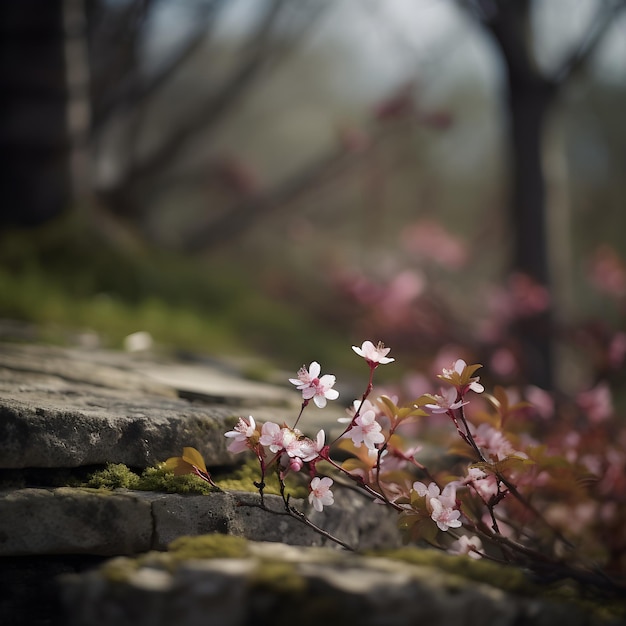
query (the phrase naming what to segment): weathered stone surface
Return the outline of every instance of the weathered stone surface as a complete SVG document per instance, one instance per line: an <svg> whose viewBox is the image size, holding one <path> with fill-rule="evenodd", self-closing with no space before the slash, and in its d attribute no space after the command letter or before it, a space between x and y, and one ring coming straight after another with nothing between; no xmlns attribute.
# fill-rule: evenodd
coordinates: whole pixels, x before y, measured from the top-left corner
<svg viewBox="0 0 626 626"><path fill-rule="evenodd" d="M151 549L153 532L150 501L125 493L83 489L59 488L55 489L28 489L0 492L0 556L73 554L110 555L121 554L136 554Z"/></svg>
<svg viewBox="0 0 626 626"><path fill-rule="evenodd" d="M224 407L209 407L191 404L183 400L148 396L138 397L108 390L92 390L87 394L73 386L67 393L59 390L42 392L22 389L10 394L4 394L0 406L0 467L7 468L45 467L57 468L110 463L120 463L139 468L150 466L171 456L181 455L182 447L192 445L202 453L208 465L232 464L235 458L226 450L226 419L233 415L232 411Z"/></svg>
<svg viewBox="0 0 626 626"><path fill-rule="evenodd" d="M159 363L155 356L149 360L119 353L5 344L0 346L0 468L71 467L109 463L123 463L133 467L146 467L181 453L183 446L193 446L201 452L209 466L232 464L236 460L227 450L227 441L222 434L229 429L229 418L247 414L250 409L244 407L256 398L259 404L253 412L258 419L284 419L297 413L296 394L278 387L244 380L234 373L204 366L193 368L173 363ZM159 381L142 369L158 371ZM180 394L202 400L193 402L183 398ZM206 380L204 388L200 381L204 376ZM188 377L191 381L188 386L183 383Z"/></svg>
<svg viewBox="0 0 626 626"><path fill-rule="evenodd" d="M323 537L294 519L283 515L275 515L258 508L259 498L258 494L241 492L211 494L207 497L195 497L171 495L153 500L153 510L155 527L154 548L163 550L177 537L185 535L197 535L215 532L248 538L252 540L282 542L298 545L323 545L328 542ZM278 497L269 495L266 499L266 505L280 513L283 509L282 502ZM293 505L308 512L309 507L304 505L303 501L294 500ZM343 521L346 530L350 524L349 512L346 510Z"/></svg>
<svg viewBox="0 0 626 626"><path fill-rule="evenodd" d="M430 626L526 626L539 626L566 623L570 626L586 626L602 622L574 605L517 596L482 583L475 583L430 567L405 564L378 557L369 557L317 548L298 548L275 544L250 544L248 558L190 560L177 565L162 559L143 558L140 562L116 560L115 577L105 568L80 575L66 577L63 582L63 595L70 625L163 626L175 623L179 626L193 626L209 623L232 625L265 624L333 625L344 624L407 626L424 623Z"/></svg>
<svg viewBox="0 0 626 626"><path fill-rule="evenodd" d="M70 488L44 489L30 488L0 492L0 556L71 554L86 554L110 556L135 554L152 549L163 550L175 539L184 535L196 535L214 532L244 537L252 540L282 542L295 545L336 545L290 516L271 513L258 508L259 494L243 492L217 493L199 496L118 490L74 489ZM396 546L399 542L395 513L366 501L350 492L344 495L338 493L337 504L321 513L313 512L307 502L294 500L293 504L308 515L321 527L354 547ZM283 509L280 497L268 495L265 504L280 513Z"/></svg>

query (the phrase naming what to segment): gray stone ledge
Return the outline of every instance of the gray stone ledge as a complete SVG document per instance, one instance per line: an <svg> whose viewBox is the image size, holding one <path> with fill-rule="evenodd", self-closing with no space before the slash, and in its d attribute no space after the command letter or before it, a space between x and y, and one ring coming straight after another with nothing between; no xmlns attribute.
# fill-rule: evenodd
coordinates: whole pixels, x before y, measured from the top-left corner
<svg viewBox="0 0 626 626"><path fill-rule="evenodd" d="M88 395L22 391L12 396L3 396L0 402L0 468L27 468L32 467L65 468L112 463L123 463L132 467L145 468L173 456L179 456L184 446L195 446L203 455L208 466L235 464L235 458L226 448L227 419L235 413L226 407L209 407L191 404L182 400L150 397L139 398L126 395L119 391L102 391Z"/></svg>
<svg viewBox="0 0 626 626"><path fill-rule="evenodd" d="M261 510L258 506L259 494L244 492L215 493L207 495L187 495L117 490L64 488L48 489L28 489L0 491L0 556L83 554L110 556L136 554L150 550L162 550L177 537L218 532L260 541L282 542L295 545L336 545L295 519ZM399 540L394 513L348 492L338 495L336 505L319 514L311 510L307 502L294 500L293 504L308 515L317 524L355 547L396 546ZM282 502L278 496L268 495L265 503L278 512L282 512Z"/></svg>
<svg viewBox="0 0 626 626"><path fill-rule="evenodd" d="M298 415L301 398L294 390L277 386L245 380L230 368L198 364L191 366L144 355L140 358L122 353L65 349L43 346L0 344L0 469L41 468L68 468L109 463L121 463L138 468L148 467L171 456L179 456L184 446L193 446L201 452L208 466L233 465L237 460L228 450L224 433L232 427L234 418L252 413L256 420L291 421ZM310 426L314 432L318 424L311 421ZM316 411L312 417L319 420L320 416ZM331 417L335 424L337 412Z"/></svg>
<svg viewBox="0 0 626 626"><path fill-rule="evenodd" d="M148 626L217 624L231 626L254 624L330 626L352 623L362 626L412 626L418 624L433 626L553 626L557 624L588 626L606 623L574 605L515 595L483 583L478 583L426 566L411 565L377 557L367 557L319 548L308 548L248 542L249 557L228 559L192 559L174 565L165 558L153 559L143 557L139 563L117 558L114 577L105 568L64 578L62 589L70 626L85 626L97 623L101 626Z"/></svg>

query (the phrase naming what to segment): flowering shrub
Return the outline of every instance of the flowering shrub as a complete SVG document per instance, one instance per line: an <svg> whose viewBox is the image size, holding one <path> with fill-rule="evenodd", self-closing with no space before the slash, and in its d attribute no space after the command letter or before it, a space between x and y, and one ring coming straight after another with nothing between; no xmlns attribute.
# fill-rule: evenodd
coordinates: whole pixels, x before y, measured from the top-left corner
<svg viewBox="0 0 626 626"><path fill-rule="evenodd" d="M317 361L302 369L290 381L302 393L302 406L293 426L271 422L258 424L253 417L241 418L233 429L225 434L232 452L252 451L259 463L260 506L264 508L265 479L269 470L277 473L285 512L347 548L351 547L325 532L292 505L284 483L289 472L307 476L310 504L317 513L334 504L334 490L349 480L365 497L396 510L400 527L407 541L423 541L454 554L514 563L545 577L566 577L614 591L625 590L620 580L626 565L626 428L615 423L609 426L610 418L604 390L580 398L580 405L589 409L588 414L571 415L569 420L556 420L547 412L535 411L529 402L500 387L487 394L477 373L481 366L456 359L437 376L444 387L437 393L425 393L400 407L397 399L384 395L371 399L375 369L395 361L383 345L366 341L352 350L364 360L370 373L363 396L353 402L346 418L340 418L342 432L328 443L324 429L311 439L297 427L311 400L319 409L338 397L334 376L322 373ZM192 472L211 483L211 478L198 452L186 447L184 456L167 462L177 473ZM426 443L431 433L428 452L410 441L417 436ZM333 459L334 450L341 450L343 461Z"/></svg>

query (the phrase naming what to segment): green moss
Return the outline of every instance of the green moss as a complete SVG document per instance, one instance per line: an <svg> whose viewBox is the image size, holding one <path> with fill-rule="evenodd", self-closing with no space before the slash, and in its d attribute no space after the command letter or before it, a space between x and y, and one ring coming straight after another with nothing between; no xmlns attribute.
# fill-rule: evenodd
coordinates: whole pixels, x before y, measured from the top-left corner
<svg viewBox="0 0 626 626"><path fill-rule="evenodd" d="M142 474L137 489L147 491L157 491L169 493L192 494L198 494L205 495L217 491L211 485L197 476L192 474L176 476L162 465L161 466L148 468Z"/></svg>
<svg viewBox="0 0 626 626"><path fill-rule="evenodd" d="M94 472L87 481L86 486L94 488L117 489L115 488L136 489L139 482L139 476L133 472L125 464L108 464L104 469Z"/></svg>
<svg viewBox="0 0 626 626"><path fill-rule="evenodd" d="M119 557L109 560L101 566L100 571L106 579L112 582L123 583L128 581L132 574L138 570L140 564L138 560L125 557Z"/></svg>
<svg viewBox="0 0 626 626"><path fill-rule="evenodd" d="M205 495L215 491L213 487L195 475L176 476L162 465L155 467L147 468L140 476L123 464L109 464L103 469L95 472L81 485L98 489L116 489L120 488L147 491L153 491L169 493L194 494Z"/></svg>
<svg viewBox="0 0 626 626"><path fill-rule="evenodd" d="M228 558L244 558L249 555L248 542L245 538L219 534L209 534L197 536L186 536L180 537L173 541L168 547L168 554L177 562L189 559Z"/></svg>
<svg viewBox="0 0 626 626"><path fill-rule="evenodd" d="M381 556L417 565L430 566L475 582L482 582L507 592L526 596L539 597L543 599L576 604L583 610L593 614L599 618L612 620L626 618L626 605L622 599L611 599L600 593L595 594L589 589L583 589L572 580L563 580L548 584L537 584L519 567L504 565L485 560L477 560L464 556L454 556L432 549L423 549L412 547L399 549L367 552L372 556Z"/></svg>
<svg viewBox="0 0 626 626"><path fill-rule="evenodd" d="M305 593L308 587L306 579L298 573L296 565L292 563L270 560L260 562L251 578L251 582L254 587L270 591L274 593L293 595L301 595Z"/></svg>
<svg viewBox="0 0 626 626"><path fill-rule="evenodd" d="M259 491L255 484L260 478L260 471L258 462L252 458L232 472L221 476L214 476L214 480L219 487L228 491L246 491L254 492ZM285 481L288 493L294 498L306 498L308 495L307 487L301 481L301 476L293 474L289 474ZM279 482L275 474L272 470L265 478L265 493L280 495L280 490Z"/></svg>
<svg viewBox="0 0 626 626"><path fill-rule="evenodd" d="M436 567L437 569L475 581L484 582L510 592L521 593L536 593L538 589L528 578L521 569L484 560L478 560L463 556L454 556L432 549L423 549L411 547L401 549L371 553L376 556L383 556L412 564Z"/></svg>
<svg viewBox="0 0 626 626"><path fill-rule="evenodd" d="M34 229L4 229L0 234L0 309L5 317L35 323L41 340L62 344L67 342L67 330L86 329L97 332L107 347L121 347L125 336L140 329L149 332L159 346L211 354L245 355L255 351L271 361L279 358L287 365L299 364L304 355L315 353L319 360L338 364L337 356L348 361L344 336L320 325L301 302L269 297L259 288L258 280L251 276L248 262L228 255L226 260L212 255L203 260L152 247L138 241L122 245L103 235L100 229L68 214ZM264 377L260 366L255 376Z"/></svg>
<svg viewBox="0 0 626 626"><path fill-rule="evenodd" d="M219 490L192 474L176 476L162 464L146 469L139 475L123 464L108 464L104 469L93 472L85 481L78 481L72 486L83 486L98 489L116 489L120 488L155 492L205 495ZM219 489L230 491L241 491L258 492L255 482L260 478L259 466L255 459L251 459L232 472L213 477ZM298 476L289 475L286 482L288 493L295 498L305 498L308 494L306 486L300 481ZM265 493L270 494L281 494L276 474L272 471L266 478Z"/></svg>

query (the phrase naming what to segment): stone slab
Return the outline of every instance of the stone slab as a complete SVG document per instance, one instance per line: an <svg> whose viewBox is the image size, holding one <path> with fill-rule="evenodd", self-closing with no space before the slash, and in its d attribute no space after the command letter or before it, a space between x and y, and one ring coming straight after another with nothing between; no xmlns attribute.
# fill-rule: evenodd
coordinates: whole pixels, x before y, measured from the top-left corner
<svg viewBox="0 0 626 626"><path fill-rule="evenodd" d="M71 488L41 489L28 488L14 491L0 492L0 556L48 555L63 554L90 554L94 555L135 554L152 549L152 533L151 502L125 493Z"/></svg>
<svg viewBox="0 0 626 626"><path fill-rule="evenodd" d="M245 380L230 366L188 365L151 355L138 355L109 351L0 343L0 469L39 467L67 468L108 463L124 463L132 467L143 468L181 453L183 446L193 446L201 452L209 466L234 464L235 458L228 451L224 433L232 427L233 418L253 413L257 420L292 421L299 411L299 395L288 388Z"/></svg>
<svg viewBox="0 0 626 626"><path fill-rule="evenodd" d="M446 573L434 567L411 565L379 557L370 557L323 549L248 542L248 557L239 558L191 559L174 565L162 557L150 560L150 554L135 563L121 558L115 561L116 576L108 575L107 567L78 575L64 577L62 592L70 626L149 626L217 624L231 626L254 624L290 625L296 623L302 626L358 624L362 626L413 626L420 623L435 626L545 626L557 624L588 626L605 623L574 604L561 603L507 593L493 586Z"/></svg>
<svg viewBox="0 0 626 626"><path fill-rule="evenodd" d="M227 407L195 405L179 399L94 388L87 389L74 383L68 387L59 386L40 389L25 386L15 390L7 390L5 384L0 383L0 468L69 468L110 463L123 463L131 467L144 468L181 454L183 446L195 446L203 455L208 466L234 464L235 458L227 450L224 435L235 412Z"/></svg>
<svg viewBox="0 0 626 626"><path fill-rule="evenodd" d="M264 511L258 507L259 494L244 492L213 493L208 495L187 495L121 490L66 488L46 489L28 488L0 491L0 557L70 554L85 554L111 556L140 553L151 549L164 550L176 537L216 532L261 541L282 542L295 545L336 545L293 518ZM352 492L343 493L338 490L336 504L321 513L313 511L306 501L293 500L293 504L313 521L342 540L356 547L396 546L399 542L395 513L365 500ZM277 496L267 495L266 505L279 512L283 511L282 502Z"/></svg>

